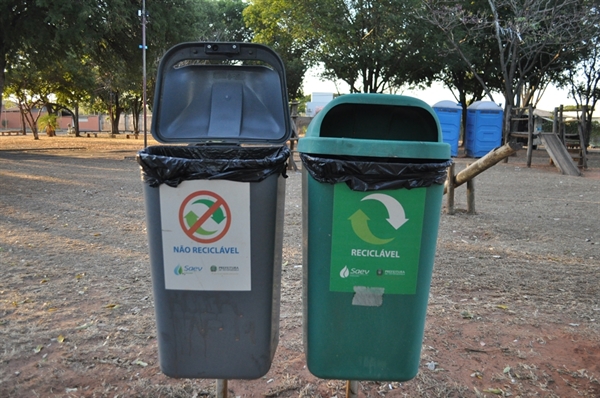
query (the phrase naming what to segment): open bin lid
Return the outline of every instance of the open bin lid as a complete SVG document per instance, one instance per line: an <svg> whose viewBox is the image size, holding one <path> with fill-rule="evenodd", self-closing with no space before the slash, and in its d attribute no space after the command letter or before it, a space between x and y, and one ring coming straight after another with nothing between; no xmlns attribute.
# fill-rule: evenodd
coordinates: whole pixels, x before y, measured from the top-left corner
<svg viewBox="0 0 600 398"><path fill-rule="evenodd" d="M180 43L166 52L159 65L155 92L151 133L156 140L162 143L203 143L212 142L235 143L261 143L282 144L288 140L292 132L288 104L284 65L279 56L267 46L249 43L212 42Z"/></svg>

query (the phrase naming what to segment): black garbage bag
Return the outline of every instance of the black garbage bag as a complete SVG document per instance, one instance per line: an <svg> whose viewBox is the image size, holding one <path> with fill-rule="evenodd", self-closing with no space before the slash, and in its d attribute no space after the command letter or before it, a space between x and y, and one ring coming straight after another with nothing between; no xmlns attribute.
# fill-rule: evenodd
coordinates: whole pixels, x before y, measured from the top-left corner
<svg viewBox="0 0 600 398"><path fill-rule="evenodd" d="M279 147L258 147L218 146L190 146L152 146L139 151L136 158L142 169L142 179L152 187L156 187L164 183L172 187L177 187L182 181L204 179L222 179L240 182L260 182L273 174L280 173L285 176L286 162L290 154L289 148L285 146Z"/></svg>
<svg viewBox="0 0 600 398"><path fill-rule="evenodd" d="M344 181L353 191L369 191L404 188L409 189L423 187L428 187L434 184L444 184L447 174L447 168L452 164L452 160L417 160L378 158L339 156L326 156L301 153L300 157L304 166L311 176L318 182L335 184Z"/></svg>

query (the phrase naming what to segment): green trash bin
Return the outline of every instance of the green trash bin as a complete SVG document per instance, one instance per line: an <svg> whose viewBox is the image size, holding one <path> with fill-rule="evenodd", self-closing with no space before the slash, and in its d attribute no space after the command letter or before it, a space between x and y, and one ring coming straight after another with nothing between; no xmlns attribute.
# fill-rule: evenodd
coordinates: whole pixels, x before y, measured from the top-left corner
<svg viewBox="0 0 600 398"><path fill-rule="evenodd" d="M411 97L379 94L353 94L341 96L329 103L312 121L304 138L300 138L298 148L303 162L304 320L304 342L308 368L315 376L334 379L404 381L413 378L418 371L428 297L434 259L444 183L450 161L450 146L443 142L438 120L433 110L422 101Z"/></svg>

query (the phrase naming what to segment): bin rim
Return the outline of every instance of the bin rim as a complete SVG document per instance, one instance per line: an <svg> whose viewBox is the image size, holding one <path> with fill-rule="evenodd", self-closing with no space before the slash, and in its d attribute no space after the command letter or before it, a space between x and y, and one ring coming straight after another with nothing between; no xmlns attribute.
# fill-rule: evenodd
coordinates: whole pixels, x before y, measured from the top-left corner
<svg viewBox="0 0 600 398"><path fill-rule="evenodd" d="M416 141L381 140L346 138L324 137L304 137L299 139L298 146L298 151L302 153L314 154L350 156L358 156L382 158L415 159L423 159L442 160L451 158L450 145L444 142Z"/></svg>

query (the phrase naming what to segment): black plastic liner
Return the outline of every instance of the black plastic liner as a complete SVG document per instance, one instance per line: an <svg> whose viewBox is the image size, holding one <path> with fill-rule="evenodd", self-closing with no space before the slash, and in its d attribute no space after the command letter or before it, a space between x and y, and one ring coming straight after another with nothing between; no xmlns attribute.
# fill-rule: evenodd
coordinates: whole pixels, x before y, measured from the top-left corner
<svg viewBox="0 0 600 398"><path fill-rule="evenodd" d="M320 155L314 155L302 153L300 155L304 167L317 182L334 184L344 181L352 191L370 191L390 189L429 187L434 184L443 185L447 176L447 168L452 164L453 160L421 160L377 158L345 157L324 157Z"/></svg>
<svg viewBox="0 0 600 398"><path fill-rule="evenodd" d="M290 154L289 148L285 146L279 147L256 147L222 146L215 145L190 147L178 146L152 146L138 152L136 159L141 166L143 180L152 187L156 187L163 183L176 188L182 181L204 179L222 179L240 182L259 182L274 174L278 173L285 176L286 162Z"/></svg>

